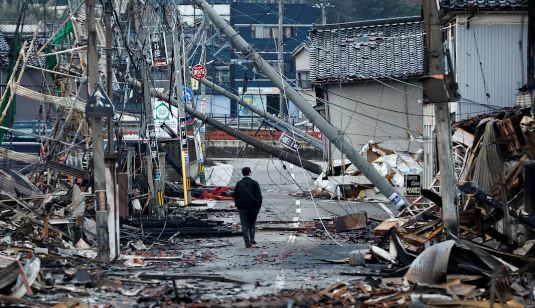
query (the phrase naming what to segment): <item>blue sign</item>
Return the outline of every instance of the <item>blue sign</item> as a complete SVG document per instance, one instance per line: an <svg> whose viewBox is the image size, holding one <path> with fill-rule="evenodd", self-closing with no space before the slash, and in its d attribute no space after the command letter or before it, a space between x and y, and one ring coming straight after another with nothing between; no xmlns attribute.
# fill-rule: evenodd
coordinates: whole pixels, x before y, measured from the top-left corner
<svg viewBox="0 0 535 308"><path fill-rule="evenodd" d="M185 87L183 87L183 98L185 102L192 101L193 101L194 97L194 95L192 89Z"/></svg>

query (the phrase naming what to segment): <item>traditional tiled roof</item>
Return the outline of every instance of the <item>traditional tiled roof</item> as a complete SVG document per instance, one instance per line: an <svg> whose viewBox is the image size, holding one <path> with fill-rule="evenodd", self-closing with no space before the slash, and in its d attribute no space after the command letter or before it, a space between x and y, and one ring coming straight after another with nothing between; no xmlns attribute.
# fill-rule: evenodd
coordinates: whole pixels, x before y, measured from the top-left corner
<svg viewBox="0 0 535 308"><path fill-rule="evenodd" d="M317 26L311 30L311 78L316 82L354 81L381 78L408 78L422 76L424 72L424 45L423 24L420 17L405 17L403 18L387 19L350 23Z"/></svg>
<svg viewBox="0 0 535 308"><path fill-rule="evenodd" d="M488 10L516 9L522 9L526 7L528 0L440 0L440 4L441 8L446 9L454 10L459 9L463 10L473 8Z"/></svg>

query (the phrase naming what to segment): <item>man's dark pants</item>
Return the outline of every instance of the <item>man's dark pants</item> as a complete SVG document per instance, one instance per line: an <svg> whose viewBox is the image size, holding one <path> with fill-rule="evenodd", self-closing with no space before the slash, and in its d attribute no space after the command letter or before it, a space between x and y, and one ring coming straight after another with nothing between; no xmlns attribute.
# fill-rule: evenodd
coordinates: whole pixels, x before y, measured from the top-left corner
<svg viewBox="0 0 535 308"><path fill-rule="evenodd" d="M244 240L246 247L250 247L253 242L254 244L255 230L255 226L259 210L260 209L239 209L239 213L241 226Z"/></svg>

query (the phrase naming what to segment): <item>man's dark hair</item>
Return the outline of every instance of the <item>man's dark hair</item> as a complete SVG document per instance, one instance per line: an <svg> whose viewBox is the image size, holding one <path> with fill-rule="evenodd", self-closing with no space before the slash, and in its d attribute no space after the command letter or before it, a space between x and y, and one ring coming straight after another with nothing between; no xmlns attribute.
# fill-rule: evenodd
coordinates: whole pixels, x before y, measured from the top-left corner
<svg viewBox="0 0 535 308"><path fill-rule="evenodd" d="M249 167L246 167L242 168L242 175L245 176L249 176L251 173L251 169Z"/></svg>

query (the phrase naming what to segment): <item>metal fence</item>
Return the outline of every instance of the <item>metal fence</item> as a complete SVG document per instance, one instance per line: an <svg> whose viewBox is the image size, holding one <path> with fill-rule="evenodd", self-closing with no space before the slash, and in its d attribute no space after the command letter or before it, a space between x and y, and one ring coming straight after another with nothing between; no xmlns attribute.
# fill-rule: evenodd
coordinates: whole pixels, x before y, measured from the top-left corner
<svg viewBox="0 0 535 308"><path fill-rule="evenodd" d="M230 127L238 129L262 129L260 130L267 129L273 128L266 119L260 116L248 115L241 116L229 115L221 115L209 114L210 117L221 122ZM309 122L305 119L292 118L287 119L293 126L297 126L304 131L309 132L315 131L315 127ZM215 129L208 126L207 127L208 130L213 130Z"/></svg>

